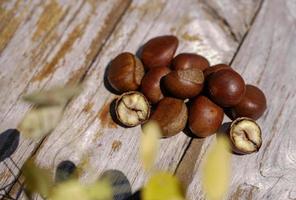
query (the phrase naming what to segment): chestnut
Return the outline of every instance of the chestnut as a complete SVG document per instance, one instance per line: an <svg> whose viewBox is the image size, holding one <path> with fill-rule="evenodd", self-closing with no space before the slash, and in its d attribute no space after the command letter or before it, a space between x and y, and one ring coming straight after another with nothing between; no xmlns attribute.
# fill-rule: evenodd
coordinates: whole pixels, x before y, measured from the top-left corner
<svg viewBox="0 0 296 200"><path fill-rule="evenodd" d="M164 87L168 93L175 97L180 98L182 99L195 97L197 95L202 91L204 82L204 77L203 73L200 69L194 68L189 68L187 69L182 69L173 71L166 75L163 79L163 83Z"/></svg>
<svg viewBox="0 0 296 200"><path fill-rule="evenodd" d="M121 93L128 91L136 90L140 87L141 81L145 73L144 68L140 60L134 55L130 53L126 52L124 52L115 57L112 61L107 72L107 77L108 81L112 87L116 90Z"/></svg>
<svg viewBox="0 0 296 200"><path fill-rule="evenodd" d="M189 118L188 123L189 127L193 134L199 137L205 137L209 136L213 134L218 130L222 123L224 115L223 109L217 105L205 96L198 96L198 97L194 99L189 108Z"/></svg>
<svg viewBox="0 0 296 200"><path fill-rule="evenodd" d="M122 124L126 126L131 127L144 123L149 118L150 114L150 106L148 101L145 96L141 93L136 91L131 91L129 92L124 93L116 100L115 109L115 110L117 118Z"/></svg>
<svg viewBox="0 0 296 200"><path fill-rule="evenodd" d="M211 67L207 68L203 71L204 73L205 78L206 78L210 75L221 70L232 70L232 69L229 65L225 64L219 64L215 65Z"/></svg>
<svg viewBox="0 0 296 200"><path fill-rule="evenodd" d="M251 85L246 85L246 91L244 96L240 102L229 110L231 110L231 117L234 119L240 117L246 117L251 118L255 120L261 117L264 112L266 109L266 98L264 94L258 87Z"/></svg>
<svg viewBox="0 0 296 200"><path fill-rule="evenodd" d="M148 70L155 67L168 66L173 58L175 53L178 46L178 38L172 35L164 35L166 36L162 36L156 37L150 40L145 44L144 43L143 48L141 54L141 59L143 63L146 70Z"/></svg>
<svg viewBox="0 0 296 200"><path fill-rule="evenodd" d="M154 120L158 123L162 130L163 137L170 137L175 135L180 132L185 128L188 116L188 113L187 108L185 104L182 100L169 97L164 97L158 104L155 111L154 112L151 116L150 120Z"/></svg>
<svg viewBox="0 0 296 200"><path fill-rule="evenodd" d="M209 61L204 57L197 54L191 53L181 53L174 58L172 62L172 66L171 66L173 70L185 69L192 68L197 68L203 71L209 67Z"/></svg>
<svg viewBox="0 0 296 200"><path fill-rule="evenodd" d="M153 68L147 72L144 76L142 80L141 87L141 91L151 103L155 104L163 98L163 94L161 90L160 85L161 78L170 72L170 69L166 67L155 67L157 68Z"/></svg>
<svg viewBox="0 0 296 200"><path fill-rule="evenodd" d="M207 89L211 99L216 103L219 105L223 107L229 107L237 105L240 102L244 95L246 90L245 83L243 79L238 73L233 70L221 70L214 73L208 77L207 82Z"/></svg>
<svg viewBox="0 0 296 200"><path fill-rule="evenodd" d="M253 120L249 118L241 117L243 118L238 118L231 123L229 134L233 149L233 151L239 154L247 154L259 151L260 148L262 144L261 131L261 130L258 124Z"/></svg>

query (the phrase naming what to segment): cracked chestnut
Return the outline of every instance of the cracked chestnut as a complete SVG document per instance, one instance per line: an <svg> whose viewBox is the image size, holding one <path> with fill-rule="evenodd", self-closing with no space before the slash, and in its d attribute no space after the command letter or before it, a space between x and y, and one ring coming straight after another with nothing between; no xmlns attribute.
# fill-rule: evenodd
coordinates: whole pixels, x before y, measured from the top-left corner
<svg viewBox="0 0 296 200"><path fill-rule="evenodd" d="M198 137L205 137L209 136L213 134L218 130L222 123L224 115L223 109L217 105L205 96L199 96L193 100L189 108L189 127L192 133Z"/></svg>
<svg viewBox="0 0 296 200"><path fill-rule="evenodd" d="M264 94L258 87L251 85L246 85L246 92L244 96L240 102L238 104L231 108L231 117L235 119L235 118L242 117L248 117L256 120L256 119L260 118L266 109L266 98Z"/></svg>
<svg viewBox="0 0 296 200"><path fill-rule="evenodd" d="M154 120L158 123L162 130L163 137L170 137L175 135L180 132L185 128L188 116L188 113L187 108L183 100L173 98L169 97L164 97L158 104L155 111L154 112L151 116L150 120Z"/></svg>
<svg viewBox="0 0 296 200"><path fill-rule="evenodd" d="M204 57L197 54L191 53L181 53L174 58L172 62L172 69L175 70L184 69L195 68L199 69L203 71L209 67L209 61Z"/></svg>
<svg viewBox="0 0 296 200"><path fill-rule="evenodd" d="M204 77L203 73L200 69L194 68L190 68L186 69L183 69L175 70L166 75L163 79L163 83L164 87L168 93L175 97L183 99L195 97L196 96L202 91L204 83Z"/></svg>
<svg viewBox="0 0 296 200"><path fill-rule="evenodd" d="M233 151L239 154L248 154L259 151L260 148L262 144L261 131L261 130L258 124L253 120L249 118L242 117L237 119L232 122L230 129L230 134L229 132L231 143L232 143Z"/></svg>
<svg viewBox="0 0 296 200"><path fill-rule="evenodd" d="M155 104L156 103L162 99L164 97L160 87L160 82L162 77L166 75L170 72L170 69L166 67L155 67L157 68L153 68L147 72L144 76L142 80L141 87L141 91L151 103Z"/></svg>
<svg viewBox="0 0 296 200"><path fill-rule="evenodd" d="M140 87L141 81L145 73L144 68L140 60L134 55L130 53L126 52L120 54L112 60L107 73L107 77L108 81L112 87L116 90L121 93L129 91L137 90Z"/></svg>
<svg viewBox="0 0 296 200"><path fill-rule="evenodd" d="M210 97L214 102L223 107L229 107L237 105L241 100L245 94L246 86L245 88L245 83L243 79L238 73L233 70L220 70L210 75L207 80L207 89Z"/></svg>
<svg viewBox="0 0 296 200"><path fill-rule="evenodd" d="M154 67L169 66L169 65L173 58L175 53L178 46L178 38L172 35L164 35L166 36L161 36L150 39L147 43L143 45L143 48L141 54L141 59L143 63L146 70L148 70L154 68Z"/></svg>
<svg viewBox="0 0 296 200"><path fill-rule="evenodd" d="M141 93L136 91L130 91L132 92L127 92L122 94L116 101L115 110L117 118L123 125L130 127L136 126L143 123L149 118L150 114L150 106L148 101L145 96Z"/></svg>

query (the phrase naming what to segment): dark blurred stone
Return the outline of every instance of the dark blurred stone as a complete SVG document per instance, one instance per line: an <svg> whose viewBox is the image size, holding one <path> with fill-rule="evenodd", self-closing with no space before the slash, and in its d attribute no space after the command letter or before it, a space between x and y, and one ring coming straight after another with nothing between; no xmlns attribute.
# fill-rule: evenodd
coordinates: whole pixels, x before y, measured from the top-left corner
<svg viewBox="0 0 296 200"><path fill-rule="evenodd" d="M101 175L100 180L107 180L111 184L113 191L113 199L116 200L125 200L129 197L131 196L131 186L129 181L127 178L121 171L117 170L109 170L107 171L106 171Z"/></svg>
<svg viewBox="0 0 296 200"><path fill-rule="evenodd" d="M62 182L68 180L74 173L76 169L76 165L72 162L67 160L68 161L63 161L58 165L56 170L55 181L58 182Z"/></svg>
<svg viewBox="0 0 296 200"><path fill-rule="evenodd" d="M0 134L0 162L1 162L12 155L18 147L19 143L20 134L18 130L14 129L9 129Z"/></svg>

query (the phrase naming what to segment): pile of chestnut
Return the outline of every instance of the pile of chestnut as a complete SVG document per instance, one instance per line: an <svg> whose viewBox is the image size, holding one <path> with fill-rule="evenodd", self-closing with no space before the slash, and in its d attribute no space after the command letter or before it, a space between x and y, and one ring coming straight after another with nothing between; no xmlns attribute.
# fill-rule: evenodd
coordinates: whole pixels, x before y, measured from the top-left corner
<svg viewBox="0 0 296 200"><path fill-rule="evenodd" d="M263 114L266 108L266 99L264 94L258 87L251 85L246 85L242 77L236 71L226 64L220 64L210 67L209 61L202 56L191 53L182 53L174 57L176 51L179 43L177 37L170 35L166 35L153 38L143 45L139 58L133 54L127 52L119 54L110 64L106 73L108 82L121 96L117 99L115 107L116 116L119 122L125 126L130 127L145 123L148 119L157 121L163 132L163 137L168 137L176 135L183 130L187 126L194 135L198 137L206 137L217 132L222 123L225 111L233 121L229 129L229 136L235 152L243 154L250 153L258 151L262 143L261 134L261 129L255 121Z"/></svg>

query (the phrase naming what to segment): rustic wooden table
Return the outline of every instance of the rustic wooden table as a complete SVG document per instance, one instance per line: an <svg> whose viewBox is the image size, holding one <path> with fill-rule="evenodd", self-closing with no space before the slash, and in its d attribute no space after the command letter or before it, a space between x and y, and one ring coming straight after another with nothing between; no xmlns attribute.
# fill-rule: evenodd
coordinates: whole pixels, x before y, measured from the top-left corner
<svg viewBox="0 0 296 200"><path fill-rule="evenodd" d="M124 172L131 182L134 191L141 187L148 175L142 170L137 156L140 133L140 127L125 129L112 123L108 110L110 102L116 97L105 88L103 79L106 66L110 60L123 51L135 52L145 41L157 35L174 34L181 40L178 52L194 52L206 56L212 64L227 63L240 72L248 83L259 85L264 91L268 100L268 110L259 121L263 130L263 145L259 153L242 156L232 155L232 178L228 199L296 199L296 136L295 132L296 110L295 102L296 66L296 0L290 0L143 0L0 0L0 132L17 127L25 114L31 107L20 99L22 95L38 89L49 88L53 86L82 82L86 85L84 91L67 105L63 118L51 134L40 140L34 141L20 137L18 147L12 156L0 160L0 199L5 194L22 199L20 173L19 169L27 159L33 157L42 167L50 169L54 173L56 167L62 160L70 160L85 168L81 176L82 181L89 182L96 180L105 169L118 169ZM200 164L215 136L204 139L192 139L181 133L171 138L161 140L161 148L157 163L158 168L175 172L188 187L187 196L189 200L204 199L200 184ZM6 150L0 146L2 154Z"/></svg>

